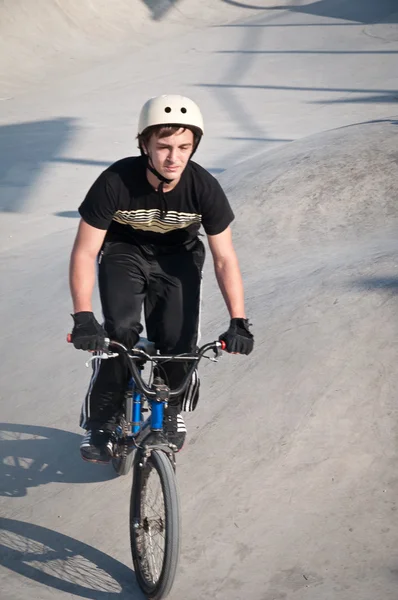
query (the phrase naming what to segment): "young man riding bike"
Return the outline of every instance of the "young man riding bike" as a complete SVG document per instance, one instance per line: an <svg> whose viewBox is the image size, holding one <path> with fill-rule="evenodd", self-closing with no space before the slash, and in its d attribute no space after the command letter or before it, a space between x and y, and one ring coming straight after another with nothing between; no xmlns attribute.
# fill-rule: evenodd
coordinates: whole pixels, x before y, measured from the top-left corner
<svg viewBox="0 0 398 600"><path fill-rule="evenodd" d="M72 339L75 348L93 351L103 348L105 338L109 337L131 348L136 344L143 329L140 320L143 306L148 337L164 355L194 352L197 346L199 325L202 269L205 256L204 247L198 236L200 225L204 227L213 258L216 277L231 318L228 330L219 337L226 342L226 351L248 355L253 350L253 338L245 315L243 286L237 258L233 247L230 226L234 216L225 194L215 178L191 159L199 144L204 131L202 113L193 101L183 96L166 95L150 99L142 108L139 120L138 139L141 156L125 158L111 165L96 180L79 208L81 218L70 261L70 286L74 309ZM116 417L123 401L128 381L128 369L122 358L96 362L82 410L80 424L87 431L80 446L82 458L95 462L109 462ZM199 383L196 371L183 397L171 401L165 411L165 431L169 442L181 450L187 431L180 411L194 409L198 401ZM177 388L186 374L187 364L170 362L164 365L161 374L171 388ZM100 296L104 320L103 327L97 322L92 309L92 295L95 283L97 264Z"/></svg>

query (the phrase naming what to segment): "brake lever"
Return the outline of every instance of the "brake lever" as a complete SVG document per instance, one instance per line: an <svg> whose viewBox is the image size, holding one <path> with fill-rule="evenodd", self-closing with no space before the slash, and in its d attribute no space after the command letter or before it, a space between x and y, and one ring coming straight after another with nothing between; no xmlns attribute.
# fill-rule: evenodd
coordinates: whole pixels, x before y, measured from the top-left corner
<svg viewBox="0 0 398 600"><path fill-rule="evenodd" d="M213 348L215 356L215 358L211 360L218 362L218 360L217 359L221 357L223 352L225 349L226 345L224 341L221 341L220 345Z"/></svg>
<svg viewBox="0 0 398 600"><path fill-rule="evenodd" d="M214 357L204 355L203 358L206 358L212 362L213 362L217 363L219 358L221 357L223 352L223 348L220 346L219 348L218 346L212 348L214 353Z"/></svg>
<svg viewBox="0 0 398 600"><path fill-rule="evenodd" d="M89 367L91 362L97 360L103 360L111 358L117 357L120 355L117 353L100 353L102 354L93 355L85 364L86 367Z"/></svg>

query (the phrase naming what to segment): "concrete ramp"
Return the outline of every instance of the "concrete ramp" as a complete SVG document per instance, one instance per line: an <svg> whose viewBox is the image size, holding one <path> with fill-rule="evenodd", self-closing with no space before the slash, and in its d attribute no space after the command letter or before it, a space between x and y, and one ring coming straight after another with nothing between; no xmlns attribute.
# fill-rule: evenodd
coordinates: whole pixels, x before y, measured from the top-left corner
<svg viewBox="0 0 398 600"><path fill-rule="evenodd" d="M228 356L217 374L221 379L206 390L208 422L192 442L185 462L195 465L195 479L183 487L183 496L193 498L184 508L190 537L185 542L186 580L176 597L210 597L216 582L216 598L266 600L298 599L317 600L395 598L397 582L396 548L398 543L397 510L398 480L396 476L398 417L397 403L398 275L396 146L398 126L395 120L340 129L287 145L220 177L234 199L239 222L236 235L248 292L248 312L254 324L256 343L255 355L246 360ZM212 331L221 317L212 298ZM188 579L201 581L194 594L189 592ZM202 542L192 551L192 540ZM204 540L203 527L209 532Z"/></svg>
<svg viewBox="0 0 398 600"><path fill-rule="evenodd" d="M283 146L243 163L220 176L220 180L230 195L236 199L239 221L237 235L243 238L251 232L250 240L260 252L278 256L286 247L291 247L296 252L313 244L321 248L328 242L341 242L358 238L365 240L379 230L395 225L398 214L397 196L398 192L397 168L398 116L388 119L368 122L321 133Z"/></svg>
<svg viewBox="0 0 398 600"><path fill-rule="evenodd" d="M232 5L220 0L124 0L53 0L3 0L0 4L0 72L1 94L3 98L21 91L28 86L36 86L68 74L84 70L94 63L121 53L130 53L142 46L183 35L191 29L233 21L248 13L252 14L274 4L271 0L257 1L249 7L238 3ZM289 4L288 0L283 0L277 4L281 7Z"/></svg>

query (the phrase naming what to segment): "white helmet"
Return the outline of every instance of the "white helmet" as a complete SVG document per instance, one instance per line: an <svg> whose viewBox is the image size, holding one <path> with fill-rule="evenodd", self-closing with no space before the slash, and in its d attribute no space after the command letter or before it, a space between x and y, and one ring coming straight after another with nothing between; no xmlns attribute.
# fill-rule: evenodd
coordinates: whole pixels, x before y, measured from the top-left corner
<svg viewBox="0 0 398 600"><path fill-rule="evenodd" d="M162 96L150 98L144 105L140 113L138 129L138 135L140 135L149 127L157 125L179 125L194 129L201 137L204 132L204 126L202 114L197 104L190 99L186 97L178 95L162 95Z"/></svg>

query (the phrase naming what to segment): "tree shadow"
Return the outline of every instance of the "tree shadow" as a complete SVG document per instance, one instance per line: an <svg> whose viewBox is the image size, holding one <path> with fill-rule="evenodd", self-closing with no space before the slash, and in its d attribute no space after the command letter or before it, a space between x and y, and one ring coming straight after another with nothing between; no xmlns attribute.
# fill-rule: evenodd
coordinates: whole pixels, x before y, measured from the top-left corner
<svg viewBox="0 0 398 600"><path fill-rule="evenodd" d="M118 477L110 465L96 465L85 462L81 459L79 451L81 436L77 434L53 428L29 425L0 423L0 496L13 497L21 497L27 495L27 489L54 482L80 484L105 481Z"/></svg>
<svg viewBox="0 0 398 600"><path fill-rule="evenodd" d="M44 527L12 519L0 518L0 564L14 572L40 584L68 593L76 597L94 600L146 600L138 587L134 572L123 564L93 547L70 537Z"/></svg>
<svg viewBox="0 0 398 600"><path fill-rule="evenodd" d="M207 168L206 170L210 173L214 175L220 174L224 172L225 170L225 168L217 167L219 168L213 167L215 168Z"/></svg>
<svg viewBox="0 0 398 600"><path fill-rule="evenodd" d="M398 54L398 50L317 50L298 50L293 50L219 50L214 53L219 54L237 55L235 54L249 55L324 55L370 55L374 56L381 55L391 55Z"/></svg>
<svg viewBox="0 0 398 600"><path fill-rule="evenodd" d="M372 94L376 92L381 95L388 94L397 94L398 90L386 89L355 88L343 87L326 87L304 86L274 85L248 84L213 83L213 84L198 83L195 87L220 88L229 88L262 90L260 89L271 90L298 91L309 92L315 91L316 92L356 93Z"/></svg>
<svg viewBox="0 0 398 600"><path fill-rule="evenodd" d="M0 186L2 192L0 196L0 212L11 213L20 213L28 210L28 200L32 188L38 180L41 173L47 164L52 163L75 164L86 166L108 167L110 163L106 161L87 159L62 157L64 150L69 144L74 136L77 125L76 119L70 118L57 118L49 120L26 122L0 126Z"/></svg>
<svg viewBox="0 0 398 600"><path fill-rule="evenodd" d="M394 104L398 102L398 90L390 90L392 91L387 91L383 94L362 96L358 96L346 98L330 100L323 99L325 100L310 101L310 104L330 105L339 104L363 104L370 103L389 104Z"/></svg>
<svg viewBox="0 0 398 600"><path fill-rule="evenodd" d="M308 100L309 103L314 104L376 103L390 103L395 104L398 100L398 89L379 89L343 88L339 88L300 86L264 85L258 84L243 84L221 83L210 84L202 83L197 83L195 87L237 90L241 89L262 90L296 91L305 92L318 92L342 94L364 94L360 96L339 98L330 100L325 99L312 101Z"/></svg>
<svg viewBox="0 0 398 600"><path fill-rule="evenodd" d="M364 24L380 23L384 22L393 23L398 23L398 9L396 0L379 0L375 3L374 0L319 0L310 4L302 6L291 6L286 9L290 11L318 16L357 22Z"/></svg>
<svg viewBox="0 0 398 600"><path fill-rule="evenodd" d="M398 293L398 277L372 277L368 278L362 278L356 282L356 287L358 287L364 291L378 291L385 292Z"/></svg>
<svg viewBox="0 0 398 600"><path fill-rule="evenodd" d="M144 4L148 7L151 12L151 18L156 21L159 21L166 17L169 11L178 4L179 0L143 0Z"/></svg>
<svg viewBox="0 0 398 600"><path fill-rule="evenodd" d="M221 0L225 3L238 7L258 11L262 10L269 11L281 10L285 11L308 14L318 16L357 22L364 24L379 23L398 23L398 10L396 0L379 0L377 3L372 0L318 0L310 4L304 5L279 5L276 1L274 6L261 6L237 0ZM260 25L251 25L254 26L262 26Z"/></svg>
<svg viewBox="0 0 398 600"><path fill-rule="evenodd" d="M26 209L28 193L37 180L45 164L52 161L56 155L60 153L69 142L74 134L76 126L74 119L66 118L60 118L43 121L19 123L1 127L0 163L0 184L2 192L0 198L0 211L5 212L19 213Z"/></svg>
<svg viewBox="0 0 398 600"><path fill-rule="evenodd" d="M55 217L56 216L67 218L80 218L80 215L78 211L77 210L75 211L71 210L73 211L62 211L54 213Z"/></svg>

